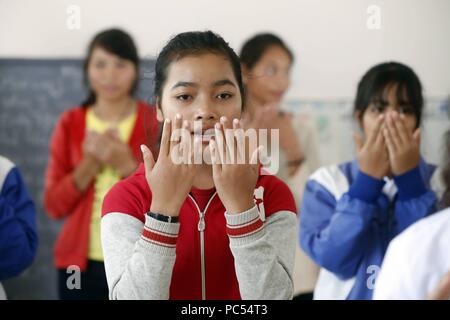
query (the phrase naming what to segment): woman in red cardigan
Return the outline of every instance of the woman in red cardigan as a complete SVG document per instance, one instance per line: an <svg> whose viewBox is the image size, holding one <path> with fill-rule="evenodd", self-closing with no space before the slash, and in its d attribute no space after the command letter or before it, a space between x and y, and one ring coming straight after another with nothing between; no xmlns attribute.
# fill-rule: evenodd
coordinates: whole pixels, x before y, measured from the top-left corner
<svg viewBox="0 0 450 320"><path fill-rule="evenodd" d="M102 32L95 36L90 45L84 67L85 77L89 85L89 96L82 105L64 112L55 127L51 141L49 161L46 173L44 203L47 213L52 217L58 219L64 218L65 222L54 249L55 265L58 270L59 294L61 299L108 299L108 290L104 268L100 236L101 205L105 194L116 182L134 172L141 160L140 144L145 143L153 144L159 132L155 109L143 102L134 100L133 94L137 86L139 71L139 60L137 50L131 37L121 30L111 29ZM81 270L81 277L73 276L75 270Z"/></svg>

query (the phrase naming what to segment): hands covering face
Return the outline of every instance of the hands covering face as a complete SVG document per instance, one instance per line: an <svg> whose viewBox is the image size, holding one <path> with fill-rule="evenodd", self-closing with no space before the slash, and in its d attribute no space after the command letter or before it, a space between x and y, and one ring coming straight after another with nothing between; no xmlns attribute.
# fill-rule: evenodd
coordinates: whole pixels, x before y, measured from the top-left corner
<svg viewBox="0 0 450 320"><path fill-rule="evenodd" d="M385 176L395 175L398 176L418 166L420 159L420 130L419 128L412 132L407 127L405 123L405 115L400 115L396 111L383 114L378 116L375 124L368 133L365 142L359 135L354 134L355 143L357 147L357 157L359 165L361 171L377 179L381 179Z"/></svg>

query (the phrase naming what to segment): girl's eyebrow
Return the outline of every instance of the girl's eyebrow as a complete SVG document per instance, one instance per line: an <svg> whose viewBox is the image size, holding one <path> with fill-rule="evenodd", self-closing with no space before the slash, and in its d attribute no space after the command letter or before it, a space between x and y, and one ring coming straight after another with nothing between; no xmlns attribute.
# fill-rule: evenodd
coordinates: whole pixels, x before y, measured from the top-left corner
<svg viewBox="0 0 450 320"><path fill-rule="evenodd" d="M194 82L191 82L182 81L178 82L173 86L171 90L173 90L179 87L198 87L198 84ZM236 86L231 80L227 79L223 79L215 82L210 86L213 87L218 87L226 85L230 85L236 87Z"/></svg>
<svg viewBox="0 0 450 320"><path fill-rule="evenodd" d="M236 86L231 80L227 79L223 79L218 81L217 81L213 83L212 87L217 87L226 85L230 85L236 87Z"/></svg>
<svg viewBox="0 0 450 320"><path fill-rule="evenodd" d="M179 87L198 87L198 84L197 84L193 82L187 82L181 81L179 82L178 82L173 86L171 90L172 90Z"/></svg>

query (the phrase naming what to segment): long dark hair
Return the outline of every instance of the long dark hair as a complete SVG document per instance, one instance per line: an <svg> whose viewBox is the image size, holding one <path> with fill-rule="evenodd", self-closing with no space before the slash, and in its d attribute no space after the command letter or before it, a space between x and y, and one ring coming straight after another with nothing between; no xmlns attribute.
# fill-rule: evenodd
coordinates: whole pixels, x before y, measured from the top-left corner
<svg viewBox="0 0 450 320"><path fill-rule="evenodd" d="M241 50L240 55L240 59L242 64L250 70L252 69L255 64L259 61L266 51L268 49L272 47L279 47L283 49L288 55L292 63L294 60L294 56L291 50L285 43L282 39L274 34L270 33L260 33L247 40L244 44Z"/></svg>
<svg viewBox="0 0 450 320"><path fill-rule="evenodd" d="M194 32L189 32L181 33L172 38L164 47L158 55L155 66L155 75L154 96L158 99L160 104L162 93L162 89L165 83L167 76L167 69L171 63L189 55L198 55L207 52L216 53L222 55L229 60L241 94L242 108L244 108L245 94L242 80L240 62L239 57L223 38L211 31L205 31L201 32L198 31ZM161 104L156 107L161 107Z"/></svg>
<svg viewBox="0 0 450 320"><path fill-rule="evenodd" d="M88 107L96 102L96 96L89 84L88 77L88 67L93 50L97 47L99 47L109 52L118 56L123 59L131 61L134 65L136 69L136 78L131 90L130 95L134 94L137 88L139 76L139 59L137 49L133 40L129 34L122 30L118 29L108 29L97 34L92 40L88 48L87 54L84 63L84 81L89 90L87 98L80 104L84 107Z"/></svg>

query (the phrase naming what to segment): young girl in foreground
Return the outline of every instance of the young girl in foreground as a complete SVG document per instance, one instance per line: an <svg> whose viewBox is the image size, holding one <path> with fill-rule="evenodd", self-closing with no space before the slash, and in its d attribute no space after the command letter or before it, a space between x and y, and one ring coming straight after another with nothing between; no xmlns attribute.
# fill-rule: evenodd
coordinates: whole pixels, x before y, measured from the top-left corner
<svg viewBox="0 0 450 320"><path fill-rule="evenodd" d="M420 123L423 106L422 90L420 82L413 70L406 66L398 63L383 63L372 68L365 74L359 84L355 104L355 117L364 133L365 139L355 134L355 140L357 147L357 156L354 161L322 168L315 172L307 183L301 210L302 218L300 238L302 247L322 269L315 290L315 299L371 299L376 278L389 242L411 224L435 211L436 196L430 187L430 181L435 171L435 166L425 163L420 154Z"/></svg>
<svg viewBox="0 0 450 320"><path fill-rule="evenodd" d="M292 271L294 262L296 225L295 202L287 186L274 176L260 175L259 165L246 159L245 164L224 164L223 159L230 156L227 146L240 144L239 128L244 98L239 59L225 41L213 32L184 32L173 38L163 49L156 62L155 87L158 120L164 122L159 155L155 162L147 147L143 146L144 164L129 178L116 184L103 201L102 240L110 299L291 299L293 294ZM203 134L197 135L206 154L211 154L212 164L175 164L172 157L177 147L183 148L194 140L193 121L202 121ZM191 133L176 139L170 134L181 128ZM224 129L233 130L236 138L224 136ZM259 149L252 154L253 160Z"/></svg>

